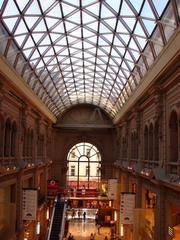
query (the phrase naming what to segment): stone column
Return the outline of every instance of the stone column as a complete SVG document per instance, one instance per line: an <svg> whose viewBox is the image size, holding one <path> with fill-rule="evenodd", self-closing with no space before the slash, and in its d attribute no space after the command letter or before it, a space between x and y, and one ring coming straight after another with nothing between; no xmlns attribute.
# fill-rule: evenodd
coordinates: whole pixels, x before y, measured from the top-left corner
<svg viewBox="0 0 180 240"><path fill-rule="evenodd" d="M165 191L163 186L160 186L157 192L157 202L155 210L155 223L154 236L154 240L159 240L166 239L166 234L167 232L165 230L165 211L166 213L165 205L165 201L166 197L165 196Z"/></svg>
<svg viewBox="0 0 180 240"><path fill-rule="evenodd" d="M23 177L24 171L25 170L21 169L18 174L17 176L16 191L16 225L17 231L16 229L17 235L17 239L20 240L21 240L23 236L21 236L23 231L24 226L22 218L22 195L23 181Z"/></svg>

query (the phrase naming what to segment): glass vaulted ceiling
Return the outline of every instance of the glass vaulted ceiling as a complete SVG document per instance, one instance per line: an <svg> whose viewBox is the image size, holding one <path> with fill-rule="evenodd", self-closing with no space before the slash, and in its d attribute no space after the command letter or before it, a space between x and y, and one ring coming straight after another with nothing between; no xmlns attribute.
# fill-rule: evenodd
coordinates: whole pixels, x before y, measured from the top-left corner
<svg viewBox="0 0 180 240"><path fill-rule="evenodd" d="M99 106L105 110L113 119L117 114L138 86L146 73L153 63L179 24L180 4L180 0L103 0L99 1L91 0L4 0L0 0L0 52L16 70L37 95L46 105L54 115L58 116L66 109L73 105L81 103L89 103Z"/></svg>

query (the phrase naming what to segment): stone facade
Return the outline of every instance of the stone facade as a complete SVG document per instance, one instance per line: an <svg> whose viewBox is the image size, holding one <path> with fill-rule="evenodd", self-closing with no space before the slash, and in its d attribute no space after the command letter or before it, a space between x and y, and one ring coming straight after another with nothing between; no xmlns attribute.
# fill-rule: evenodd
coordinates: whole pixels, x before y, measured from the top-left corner
<svg viewBox="0 0 180 240"><path fill-rule="evenodd" d="M27 233L29 235L29 239L35 239L37 238L35 230L37 222L41 221L41 236L44 240L47 229L47 223L45 217L43 217L43 221L41 215L46 212L47 207L46 203L47 189L47 181L51 176L51 151L47 150L51 148L51 122L41 113L17 91L7 84L3 76L0 76L1 85L0 94L0 157L0 206L5 209L1 213L1 219L6 219L0 223L8 239L24 239ZM23 204L22 193L23 188L28 188L37 189L38 193L38 202L37 221L23 221L22 216L22 208Z"/></svg>
<svg viewBox="0 0 180 240"><path fill-rule="evenodd" d="M121 187L120 192L136 192L136 208L141 209L151 209L154 214L153 225L154 225L153 234L153 240L165 240L172 239L171 237L173 227L180 224L180 143L180 87L179 56L176 56L173 60L167 67L158 77L151 87L135 102L133 107L129 109L117 125L118 133L117 137L118 147L118 160L115 165L114 176L118 176ZM125 226L125 235L132 239L131 232L131 227ZM151 198L155 198L154 206L147 206L147 201L153 200L148 198L147 194L150 194ZM136 186L134 191L132 186Z"/></svg>

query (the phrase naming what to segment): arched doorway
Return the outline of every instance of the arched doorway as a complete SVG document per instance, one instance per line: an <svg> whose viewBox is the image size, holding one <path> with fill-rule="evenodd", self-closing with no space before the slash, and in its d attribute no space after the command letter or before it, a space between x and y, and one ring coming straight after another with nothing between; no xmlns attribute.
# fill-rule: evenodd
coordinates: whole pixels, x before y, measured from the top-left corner
<svg viewBox="0 0 180 240"><path fill-rule="evenodd" d="M69 150L67 158L67 169L68 167L67 176L67 187L69 188L85 190L92 189L99 189L99 185L101 178L101 156L99 151L93 144L86 142L82 142L75 145Z"/></svg>

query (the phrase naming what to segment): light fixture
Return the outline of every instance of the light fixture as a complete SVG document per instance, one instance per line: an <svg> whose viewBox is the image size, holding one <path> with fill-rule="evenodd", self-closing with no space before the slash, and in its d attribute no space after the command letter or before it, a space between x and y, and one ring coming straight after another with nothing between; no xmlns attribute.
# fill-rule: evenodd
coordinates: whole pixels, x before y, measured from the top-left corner
<svg viewBox="0 0 180 240"><path fill-rule="evenodd" d="M47 208L46 215L46 220L49 220L49 208Z"/></svg>
<svg viewBox="0 0 180 240"><path fill-rule="evenodd" d="M112 207L112 201L109 201L109 207Z"/></svg>
<svg viewBox="0 0 180 240"><path fill-rule="evenodd" d="M117 221L117 211L115 211L114 214L114 221Z"/></svg>
<svg viewBox="0 0 180 240"><path fill-rule="evenodd" d="M36 234L39 235L40 233L40 222L37 222L36 229Z"/></svg>
<svg viewBox="0 0 180 240"><path fill-rule="evenodd" d="M124 235L124 228L122 223L120 226L120 236L123 237Z"/></svg>

